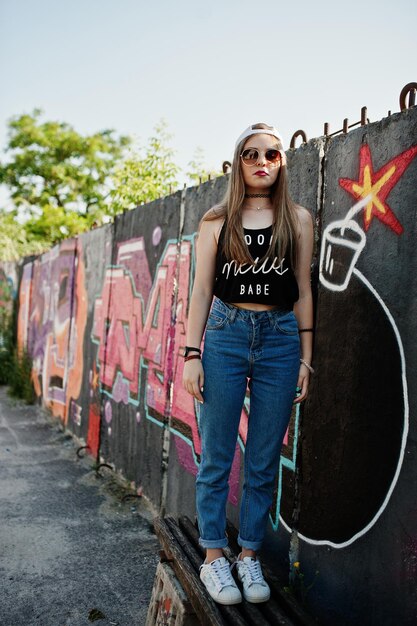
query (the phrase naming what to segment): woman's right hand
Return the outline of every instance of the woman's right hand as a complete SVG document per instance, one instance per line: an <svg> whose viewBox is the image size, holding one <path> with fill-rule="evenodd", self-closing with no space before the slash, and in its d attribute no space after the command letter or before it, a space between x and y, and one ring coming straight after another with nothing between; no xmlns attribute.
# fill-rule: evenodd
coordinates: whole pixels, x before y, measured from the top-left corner
<svg viewBox="0 0 417 626"><path fill-rule="evenodd" d="M204 402L202 394L204 382L204 372L201 360L199 359L191 359L190 361L186 361L184 365L183 376L183 387L202 404Z"/></svg>

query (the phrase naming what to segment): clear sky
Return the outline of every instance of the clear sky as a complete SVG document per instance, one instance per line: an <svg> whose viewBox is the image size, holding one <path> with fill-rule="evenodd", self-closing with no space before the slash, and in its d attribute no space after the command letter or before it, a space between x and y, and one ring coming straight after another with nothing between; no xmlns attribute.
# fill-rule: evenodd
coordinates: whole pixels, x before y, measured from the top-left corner
<svg viewBox="0 0 417 626"><path fill-rule="evenodd" d="M351 122L360 120L360 107L367 105L370 120L375 121L399 109L399 93L406 83L417 80L416 0L397 0L393 3L374 0L320 1L302 0L261 2L252 0L0 0L0 150L5 147L7 118L39 107L45 111L45 118L69 122L80 132L89 133L109 128L146 142L156 123L163 117L168 123L177 163L185 169L198 145L203 149L207 165L220 168L222 161L231 158L236 138L248 124L263 121L276 125L283 135L286 148L294 131L303 128L309 139L323 134L323 123L330 122L331 132L340 128L345 117Z"/></svg>

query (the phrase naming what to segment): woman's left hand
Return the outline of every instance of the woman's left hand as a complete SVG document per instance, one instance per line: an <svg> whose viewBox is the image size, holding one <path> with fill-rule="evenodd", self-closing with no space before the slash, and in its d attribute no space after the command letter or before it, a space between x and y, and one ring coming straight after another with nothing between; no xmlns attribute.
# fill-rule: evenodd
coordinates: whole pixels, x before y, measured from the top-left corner
<svg viewBox="0 0 417 626"><path fill-rule="evenodd" d="M301 364L297 384L297 393L299 393L294 400L294 404L299 403L305 400L308 394L308 390L310 375L309 371L305 365Z"/></svg>

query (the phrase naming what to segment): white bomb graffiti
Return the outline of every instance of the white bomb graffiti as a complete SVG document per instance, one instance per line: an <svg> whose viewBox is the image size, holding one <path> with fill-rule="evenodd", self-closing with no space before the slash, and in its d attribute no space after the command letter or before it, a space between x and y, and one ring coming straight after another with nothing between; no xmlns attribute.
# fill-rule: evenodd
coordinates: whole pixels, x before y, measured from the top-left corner
<svg viewBox="0 0 417 626"><path fill-rule="evenodd" d="M401 471L409 427L409 407L405 353L401 336L389 303L385 302L372 282L372 275L367 277L366 233L375 217L387 228L380 229L372 244L384 250L384 237L398 238L405 230L386 200L388 194L417 154L417 147L411 148L393 158L374 173L371 162L371 152L368 145L362 145L359 157L359 182L339 178L339 185L358 199L343 218L328 222L322 233L319 267L319 309L315 363L318 372L313 384L316 391L307 407L305 419L306 438L311 445L303 473L315 481L316 487L304 489L300 515L299 536L308 543L342 548L348 546L372 528L388 505ZM386 256L382 251L380 265L389 273ZM363 215L363 229L357 221ZM333 472L333 480L328 480L329 472Z"/></svg>

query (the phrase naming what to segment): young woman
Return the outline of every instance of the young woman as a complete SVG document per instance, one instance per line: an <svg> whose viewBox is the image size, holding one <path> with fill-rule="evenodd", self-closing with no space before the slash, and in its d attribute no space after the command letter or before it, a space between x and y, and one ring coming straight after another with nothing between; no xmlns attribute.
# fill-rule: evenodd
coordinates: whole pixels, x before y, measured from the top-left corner
<svg viewBox="0 0 417 626"><path fill-rule="evenodd" d="M247 387L250 391L250 410L244 460L244 481L240 512L239 544L242 550L236 563L238 576L243 585L243 595L250 603L269 600L270 592L256 555L264 538L283 438L287 428L293 403L303 401L307 397L312 355L312 303L310 277L313 243L313 225L310 213L290 200L287 185L286 159L279 132L273 127L260 123L248 127L237 140L227 192L223 201L204 215L199 226L195 277L189 311L183 382L184 387L200 404L199 426L201 435L202 453L196 486L197 512L201 544L206 550L206 558L200 569L200 577L212 597L219 603L234 604L243 599L221 550L228 544L225 533L228 480L235 451L240 418ZM202 358L200 346L205 329L205 338Z"/></svg>

